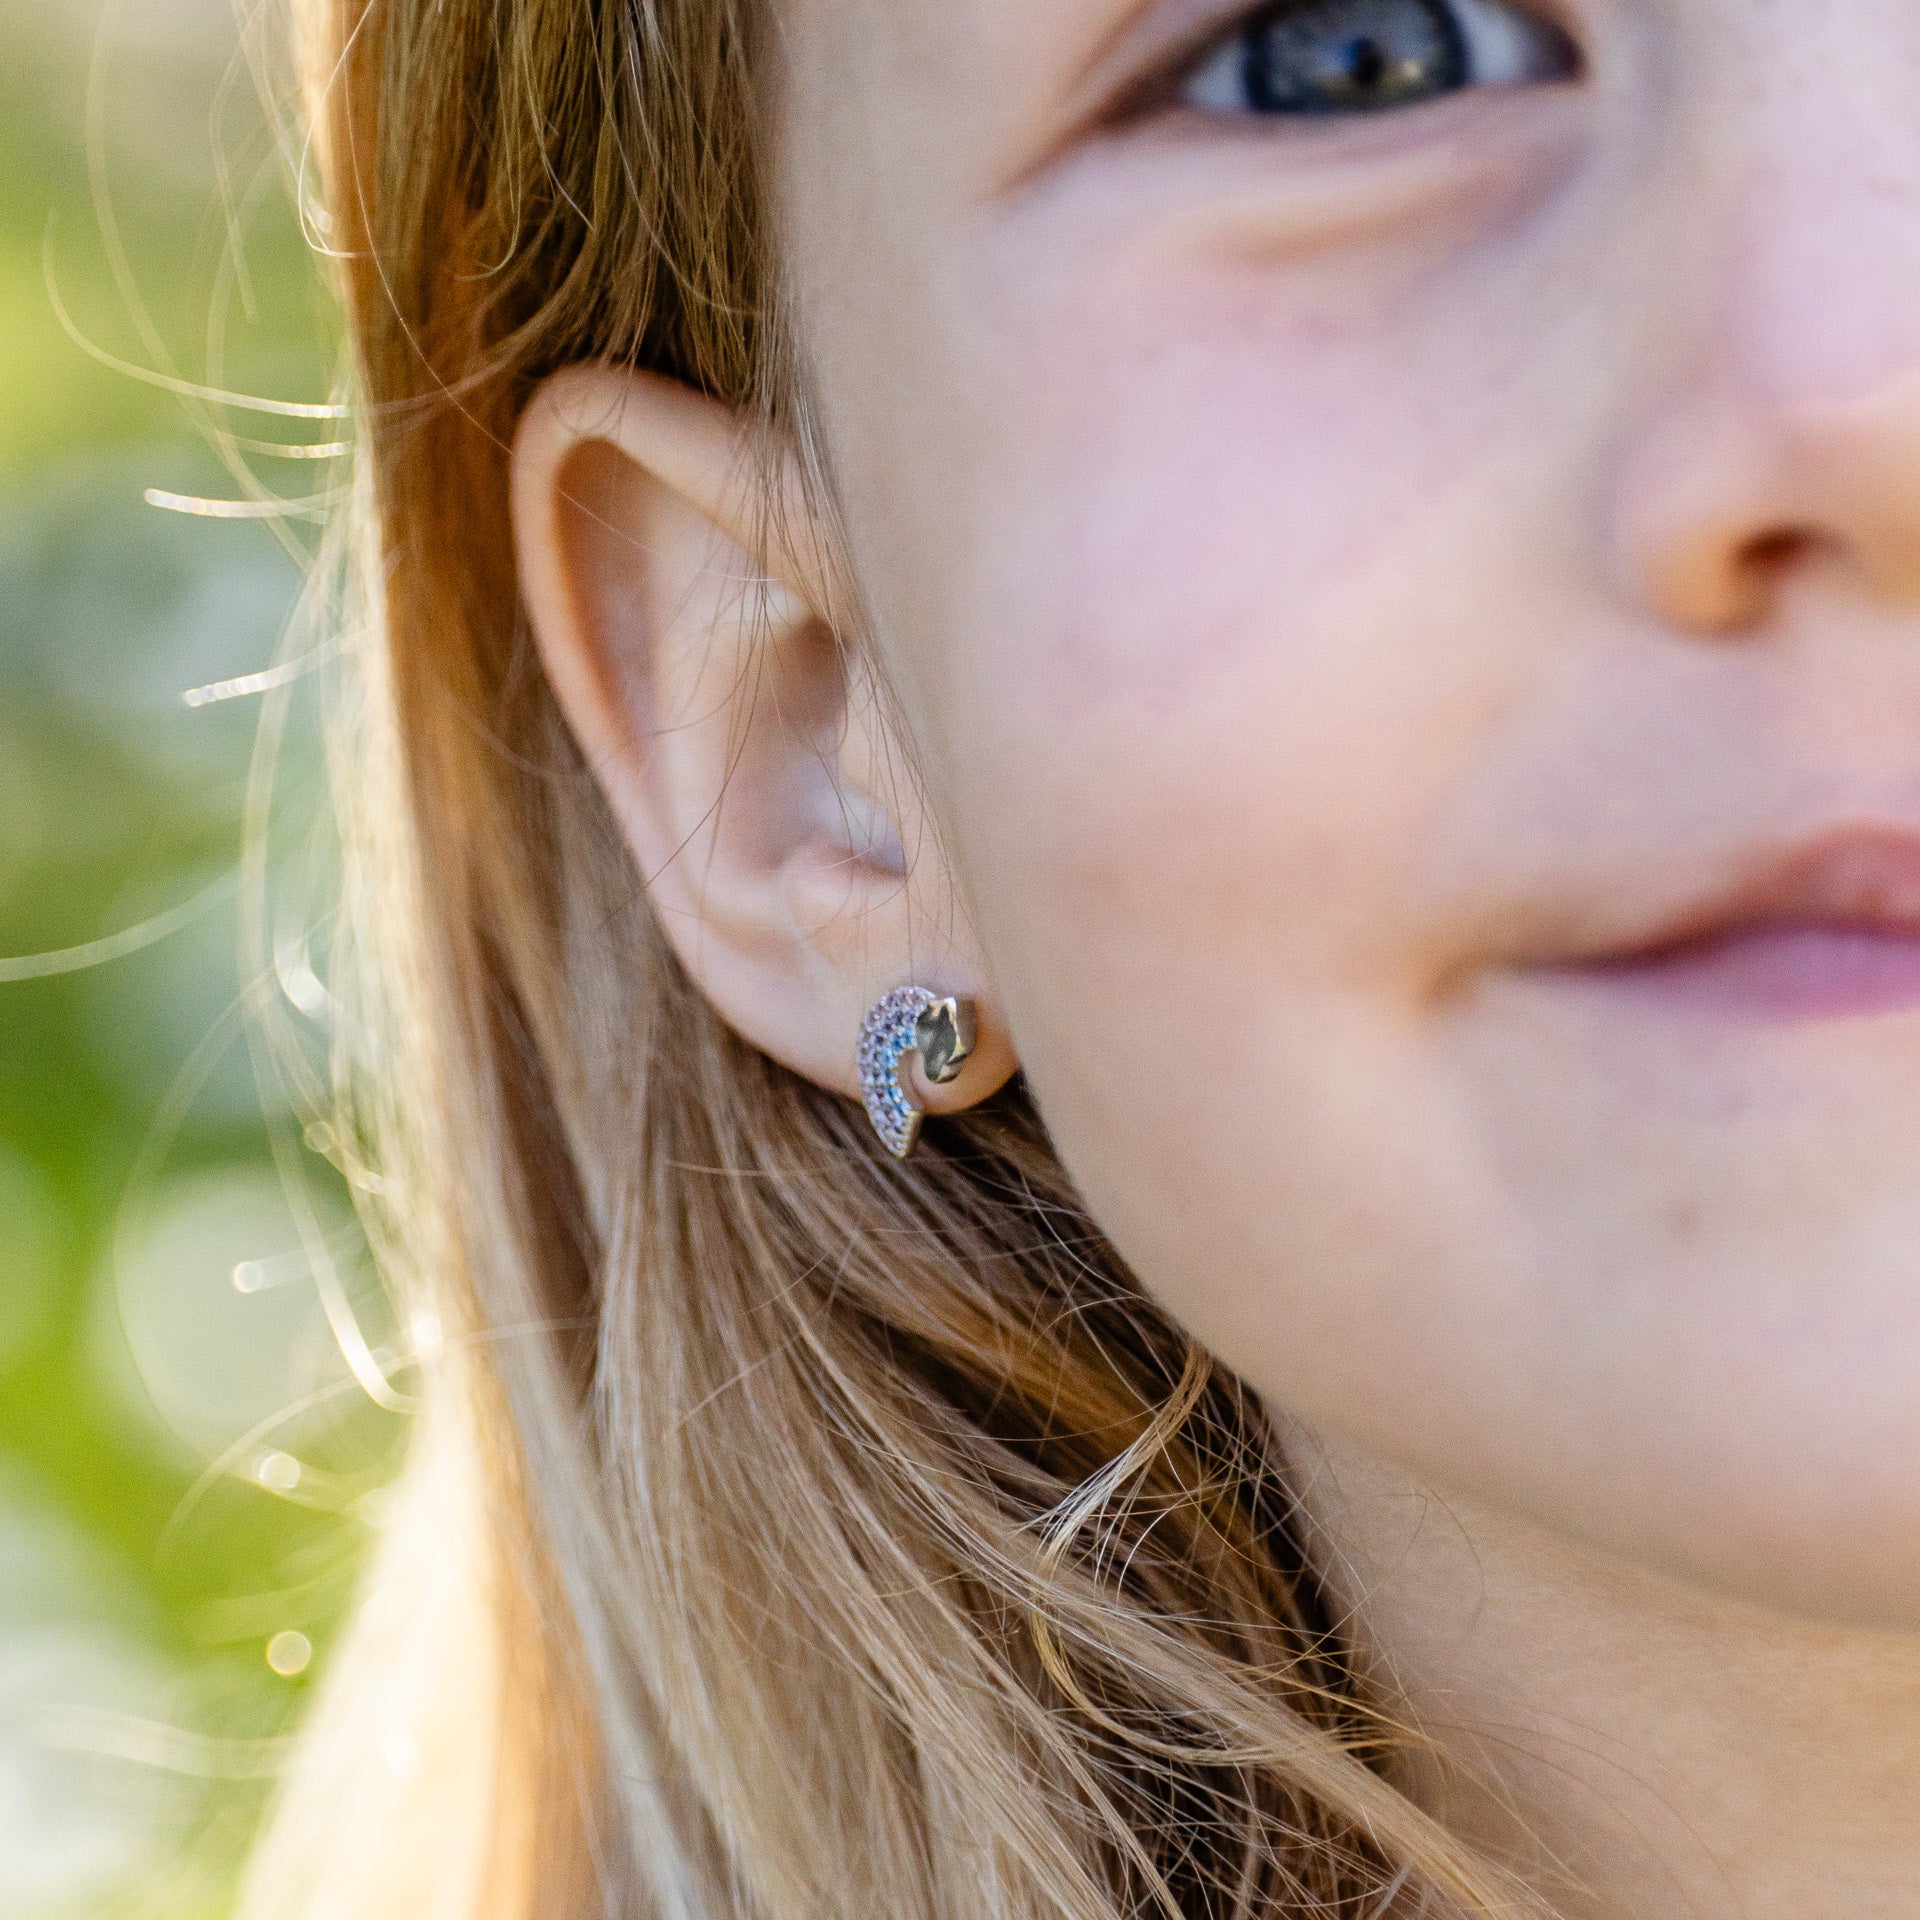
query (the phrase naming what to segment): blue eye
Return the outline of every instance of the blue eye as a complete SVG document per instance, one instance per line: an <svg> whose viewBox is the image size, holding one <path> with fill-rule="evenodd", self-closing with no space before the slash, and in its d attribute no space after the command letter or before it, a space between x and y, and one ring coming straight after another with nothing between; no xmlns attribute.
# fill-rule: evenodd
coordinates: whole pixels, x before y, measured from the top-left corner
<svg viewBox="0 0 1920 1920"><path fill-rule="evenodd" d="M1215 113L1279 116L1332 116L1390 111L1479 85L1508 85L1568 78L1579 69L1578 51L1560 28L1494 0L1277 0L1245 20L1188 72L1178 92L1181 103Z"/></svg>

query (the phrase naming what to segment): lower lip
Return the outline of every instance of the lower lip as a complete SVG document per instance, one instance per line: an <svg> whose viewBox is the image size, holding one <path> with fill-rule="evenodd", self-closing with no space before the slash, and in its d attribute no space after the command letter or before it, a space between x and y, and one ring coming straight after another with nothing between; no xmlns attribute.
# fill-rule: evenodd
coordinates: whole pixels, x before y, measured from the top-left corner
<svg viewBox="0 0 1920 1920"><path fill-rule="evenodd" d="M1643 993L1680 1011L1735 1018L1786 1022L1871 1016L1920 1006L1920 929L1798 923L1747 928L1653 953L1579 965L1567 970L1577 976Z"/></svg>

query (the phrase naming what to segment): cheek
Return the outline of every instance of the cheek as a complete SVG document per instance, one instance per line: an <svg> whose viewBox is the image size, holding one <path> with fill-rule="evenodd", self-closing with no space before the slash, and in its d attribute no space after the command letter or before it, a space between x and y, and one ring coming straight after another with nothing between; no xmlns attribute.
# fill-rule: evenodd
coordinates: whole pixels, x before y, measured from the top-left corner
<svg viewBox="0 0 1920 1920"><path fill-rule="evenodd" d="M1282 646L1292 673L1324 678L1349 668L1315 654L1319 631L1359 598L1442 585L1456 596L1501 556L1447 546L1432 530L1517 481L1501 430L1517 408L1515 372L1489 364L1478 343L1453 351L1442 341L1379 339L1351 327L1257 326L1192 339L1173 317L1169 337L1117 343L1104 367L1075 376L1042 362L1061 381L1018 400L1024 418L1051 415L1051 430L1000 466L1009 497L988 528L986 591L1004 582L1007 611L1046 609L1039 658L1066 700L1170 710L1260 668ZM1371 645L1350 669L1363 676L1385 663Z"/></svg>
<svg viewBox="0 0 1920 1920"><path fill-rule="evenodd" d="M1218 963L1231 953L1258 965L1237 987L1280 984L1413 1003L1453 956L1425 898L1435 838L1468 777L1549 661L1532 635L1558 622L1538 570L1541 444L1507 439L1507 381L1447 378L1443 350L1399 356L1358 339L1242 331L1196 343L1178 328L1178 342L1134 341L1092 373L1008 399L1015 419L1046 411L1050 430L999 451L996 494L955 563L949 593L965 613L942 663L940 758L951 773L962 863L994 878L976 889L995 949L1035 941L1151 980L1196 942Z"/></svg>
<svg viewBox="0 0 1920 1920"><path fill-rule="evenodd" d="M1439 956L1420 950L1414 912L1434 817L1546 659L1541 632L1563 626L1537 556L1564 544L1540 504L1557 496L1544 396L1531 396L1499 315L1464 297L1417 300L1390 320L1359 299L1306 311L1286 286L1220 276L1176 299L1109 288L1093 313L1038 311L1020 349L995 353L991 403L970 410L966 465L991 483L967 502L943 567L937 693L937 755L986 807L959 806L963 860L998 861L985 837L1003 829L1008 863L1040 876L1056 914L1077 899L1114 912L1133 957L1190 921L1257 940L1270 959L1351 986L1410 988Z"/></svg>
<svg viewBox="0 0 1920 1920"><path fill-rule="evenodd" d="M1480 1259L1473 1287L1499 1291L1490 1211L1455 1149L1448 1090L1428 1068L1427 1002L1460 955L1461 921L1429 894L1434 850L1462 791L1543 667L1533 633L1552 622L1525 509L1544 448L1507 439L1501 382L1446 380L1438 355L1396 357L1339 337L1277 343L1258 335L1132 351L1078 382L1079 413L1035 388L1050 430L1003 452L1001 497L982 519L953 598L966 612L940 703L944 804L1036 1094L1072 1168L1110 1232L1194 1330L1299 1408L1313 1393L1271 1367L1274 1325L1322 1380L1422 1377L1423 1316L1467 1306L1444 1284L1409 1300L1406 1273L1432 1267L1449 1235Z"/></svg>

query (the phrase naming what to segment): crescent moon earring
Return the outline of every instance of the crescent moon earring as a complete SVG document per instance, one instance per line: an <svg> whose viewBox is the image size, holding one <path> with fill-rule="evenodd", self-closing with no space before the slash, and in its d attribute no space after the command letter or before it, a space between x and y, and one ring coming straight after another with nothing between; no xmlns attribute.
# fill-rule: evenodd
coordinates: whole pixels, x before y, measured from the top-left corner
<svg viewBox="0 0 1920 1920"><path fill-rule="evenodd" d="M946 1085L957 1079L977 1042L977 1015L974 1001L960 996L942 996L922 987L902 987L889 992L872 1008L863 1024L858 1051L859 1075L866 1112L880 1140L896 1158L905 1159L915 1146L924 1116L900 1078L907 1054L917 1055L921 1073L931 1084Z"/></svg>

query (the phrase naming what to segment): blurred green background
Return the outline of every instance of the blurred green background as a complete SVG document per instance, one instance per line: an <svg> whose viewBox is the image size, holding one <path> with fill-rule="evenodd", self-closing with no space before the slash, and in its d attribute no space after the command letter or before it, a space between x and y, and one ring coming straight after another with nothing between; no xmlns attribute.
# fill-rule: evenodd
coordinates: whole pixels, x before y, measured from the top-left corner
<svg viewBox="0 0 1920 1920"><path fill-rule="evenodd" d="M69 332L138 367L284 400L325 400L335 357L328 318L227 0L0 0L0 1497L0 1913L13 1920L222 1914L284 1732L318 1673L356 1563L369 1490L396 1438L360 1404L330 1335L269 1132L292 1141L335 1258L356 1272L357 1243L320 1134L256 1073L240 1005L237 868L260 695L186 696L270 669L283 643L315 521L189 516L148 505L148 491L232 500L244 492L207 440L208 413L83 351ZM327 1000L307 937L325 924L274 921L277 982L289 1020L322 1047ZM296 699L275 805L310 883L304 822L320 814L312 720ZM332 461L256 451L248 456L263 485L288 498L321 494L339 475ZM330 423L230 412L213 418L262 442L327 440Z"/></svg>

